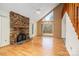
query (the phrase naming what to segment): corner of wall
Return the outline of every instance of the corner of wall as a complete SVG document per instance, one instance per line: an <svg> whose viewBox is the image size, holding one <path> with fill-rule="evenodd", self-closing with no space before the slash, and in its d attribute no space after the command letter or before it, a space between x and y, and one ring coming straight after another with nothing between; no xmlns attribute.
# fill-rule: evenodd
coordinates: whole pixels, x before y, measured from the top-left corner
<svg viewBox="0 0 79 59"><path fill-rule="evenodd" d="M35 21L30 20L30 24L29 27L30 29L29 30L30 38L35 37L37 34L37 22ZM34 24L34 34L32 34L32 24Z"/></svg>

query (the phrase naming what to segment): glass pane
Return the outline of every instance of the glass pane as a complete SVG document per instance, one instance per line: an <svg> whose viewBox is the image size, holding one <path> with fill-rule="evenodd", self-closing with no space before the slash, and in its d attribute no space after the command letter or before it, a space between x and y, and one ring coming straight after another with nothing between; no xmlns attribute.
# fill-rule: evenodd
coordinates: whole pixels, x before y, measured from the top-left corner
<svg viewBox="0 0 79 59"><path fill-rule="evenodd" d="M43 33L52 33L52 24L43 24Z"/></svg>
<svg viewBox="0 0 79 59"><path fill-rule="evenodd" d="M34 24L32 24L32 34L34 34Z"/></svg>

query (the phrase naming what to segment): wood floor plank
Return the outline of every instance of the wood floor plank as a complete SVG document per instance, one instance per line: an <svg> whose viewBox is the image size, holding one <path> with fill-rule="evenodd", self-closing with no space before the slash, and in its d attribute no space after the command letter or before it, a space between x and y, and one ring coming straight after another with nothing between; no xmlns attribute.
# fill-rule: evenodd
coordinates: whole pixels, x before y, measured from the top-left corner
<svg viewBox="0 0 79 59"><path fill-rule="evenodd" d="M40 36L38 37L31 38L33 39L28 42L24 42L24 43L20 45L14 44L16 45L11 45L3 47L0 48L0 56L69 56L69 54L65 47L63 39L56 38L52 37L43 37L45 36L41 37Z"/></svg>

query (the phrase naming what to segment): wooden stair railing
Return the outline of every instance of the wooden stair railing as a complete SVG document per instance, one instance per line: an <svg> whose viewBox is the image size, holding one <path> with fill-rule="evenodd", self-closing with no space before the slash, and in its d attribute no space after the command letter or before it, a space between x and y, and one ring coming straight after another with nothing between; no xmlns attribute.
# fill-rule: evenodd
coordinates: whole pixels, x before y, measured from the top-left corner
<svg viewBox="0 0 79 59"><path fill-rule="evenodd" d="M78 37L79 40L79 3L65 3L63 9L63 13L62 14L63 16L65 12L67 12L70 18L74 28L76 33L77 33Z"/></svg>

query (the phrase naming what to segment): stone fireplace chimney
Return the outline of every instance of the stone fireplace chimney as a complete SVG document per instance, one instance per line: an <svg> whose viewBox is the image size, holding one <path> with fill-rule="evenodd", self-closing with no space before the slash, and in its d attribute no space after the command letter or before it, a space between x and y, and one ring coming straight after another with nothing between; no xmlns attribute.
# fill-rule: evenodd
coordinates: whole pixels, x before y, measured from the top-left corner
<svg viewBox="0 0 79 59"><path fill-rule="evenodd" d="M11 28L10 33L10 37L11 41L10 39L11 43L12 44L17 43L18 40L17 39L22 39L26 40L29 39L29 18L21 15L12 11L10 13L10 30ZM19 40L21 41L23 40ZM21 37L22 38L20 38L20 37Z"/></svg>

